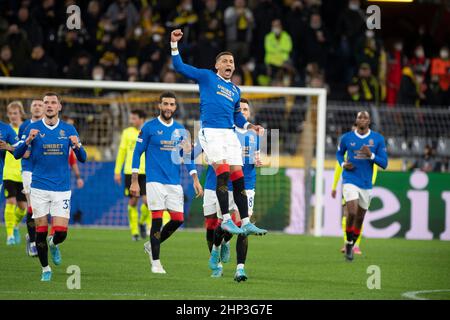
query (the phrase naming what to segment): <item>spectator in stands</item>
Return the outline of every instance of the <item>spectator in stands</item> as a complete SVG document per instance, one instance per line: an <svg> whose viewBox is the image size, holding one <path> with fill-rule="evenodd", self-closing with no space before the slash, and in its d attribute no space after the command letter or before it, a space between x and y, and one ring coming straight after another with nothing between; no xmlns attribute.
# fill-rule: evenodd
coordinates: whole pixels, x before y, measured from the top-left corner
<svg viewBox="0 0 450 320"><path fill-rule="evenodd" d="M31 60L26 69L27 70L26 74L28 77L49 78L55 78L58 76L57 71L57 66L52 58L49 57L42 46L37 46L32 49L31 56Z"/></svg>
<svg viewBox="0 0 450 320"><path fill-rule="evenodd" d="M3 45L0 50L0 76L4 77L8 77L16 75L15 74L14 66L11 59L12 55L11 48L7 45Z"/></svg>
<svg viewBox="0 0 450 320"><path fill-rule="evenodd" d="M136 25L138 24L139 20L139 13L133 3L129 0L117 0L109 6L106 13L107 18L111 19L112 24L117 25L118 34L123 36L132 34Z"/></svg>
<svg viewBox="0 0 450 320"><path fill-rule="evenodd" d="M363 36L364 30L366 30L365 21L365 14L360 7L360 0L349 0L348 6L339 16L337 24L336 33L339 43L339 51L342 57L342 62L345 66L345 70L348 70L346 75L344 75L344 81L349 82L357 67L356 61L353 59L356 45L359 38Z"/></svg>
<svg viewBox="0 0 450 320"><path fill-rule="evenodd" d="M64 14L58 14L57 5L55 0L42 0L32 13L32 15L41 26L44 37L43 47L47 49L52 56L56 49L55 47L57 38L57 34L59 26L63 23L65 24L65 20L67 16L64 9Z"/></svg>
<svg viewBox="0 0 450 320"><path fill-rule="evenodd" d="M402 76L400 84L400 88L398 93L397 102L398 104L407 105L413 105L420 106L420 100L426 98L424 93L421 90L421 83L423 82L423 78L422 74L420 70L413 70L411 67L407 66L402 69Z"/></svg>
<svg viewBox="0 0 450 320"><path fill-rule="evenodd" d="M132 57L127 59L127 81L133 82L137 82L139 79L139 75L138 60L136 57Z"/></svg>
<svg viewBox="0 0 450 320"><path fill-rule="evenodd" d="M142 8L140 12L140 21L138 26L141 30L143 37L152 37L153 34L164 34L165 29L161 20L161 17L158 11L154 10L151 6L147 6Z"/></svg>
<svg viewBox="0 0 450 320"><path fill-rule="evenodd" d="M29 60L31 49L30 43L27 39L25 32L19 29L17 24L12 24L8 26L8 30L2 39L0 39L0 44L4 44L8 45L13 53L11 60L12 63L15 67L15 71L16 75L23 75L25 71L24 67Z"/></svg>
<svg viewBox="0 0 450 320"><path fill-rule="evenodd" d="M192 58L192 50L195 46L197 41L198 35L198 22L199 18L193 7L192 0L181 0L179 5L169 15L166 23L166 27L172 30L178 28L182 29L184 34L182 40L178 43L179 49L183 51L183 55L187 61Z"/></svg>
<svg viewBox="0 0 450 320"><path fill-rule="evenodd" d="M77 55L83 50L86 36L87 36L87 32L83 27L79 30L67 30L65 25L61 25L58 33L57 50L53 56L57 65L59 74L67 74L69 65L73 59L76 59Z"/></svg>
<svg viewBox="0 0 450 320"><path fill-rule="evenodd" d="M440 164L436 161L434 149L429 145L427 144L424 149L424 153L422 158L415 161L409 169L410 170L418 169L424 172L436 172L440 171Z"/></svg>
<svg viewBox="0 0 450 320"><path fill-rule="evenodd" d="M272 21L272 27L271 32L266 35L265 40L265 63L267 67L268 75L271 77L275 77L280 70L290 64L290 54L292 50L292 40L290 36L287 32L283 30L282 24L280 19L276 19Z"/></svg>
<svg viewBox="0 0 450 320"><path fill-rule="evenodd" d="M328 47L328 33L324 27L322 23L321 15L316 12L311 14L309 21L309 25L306 32L304 39L305 43L304 45L306 58L305 60L307 64L313 62L318 64L320 68L324 68L326 64L327 53Z"/></svg>
<svg viewBox="0 0 450 320"><path fill-rule="evenodd" d="M359 68L358 75L353 78L351 83L348 87L348 91L352 101L363 102L371 102L377 104L380 102L380 88L379 83L376 77L372 75L371 68L368 63L362 63Z"/></svg>
<svg viewBox="0 0 450 320"><path fill-rule="evenodd" d="M249 51L253 33L254 21L253 13L246 5L245 0L235 0L234 5L227 8L224 14L224 20L226 28L226 49L234 54L235 64L238 65L243 61L249 58Z"/></svg>
<svg viewBox="0 0 450 320"><path fill-rule="evenodd" d="M163 41L163 34L160 33L160 30L153 33L150 39L144 39L139 50L138 57L141 64L147 62L151 63L153 72L154 74L159 75L162 71L163 66L168 56L169 49L165 47L165 43Z"/></svg>
<svg viewBox="0 0 450 320"><path fill-rule="evenodd" d="M68 78L79 79L83 79L87 80L91 78L92 70L91 62L91 58L89 54L87 52L83 51L78 54L76 58L74 58L68 70L67 75Z"/></svg>
<svg viewBox="0 0 450 320"><path fill-rule="evenodd" d="M439 57L432 59L431 74L432 79L438 80L441 93L440 94L441 98L441 102L445 105L450 105L450 64L449 49L446 45L440 49Z"/></svg>
<svg viewBox="0 0 450 320"><path fill-rule="evenodd" d="M253 42L252 47L252 55L255 59L257 64L261 64L264 63L264 52L265 38L267 34L271 32L272 26L271 22L276 19L281 19L282 15L281 9L275 1L271 0L257 0L257 3L253 10L254 24L253 34L252 38Z"/></svg>
<svg viewBox="0 0 450 320"><path fill-rule="evenodd" d="M88 35L89 35L88 40L86 44L88 48L91 53L96 50L97 40L97 35L101 14L101 8L99 0L91 0L88 5L87 12L83 15L82 19Z"/></svg>
<svg viewBox="0 0 450 320"><path fill-rule="evenodd" d="M19 9L17 16L18 20L17 24L20 29L25 31L27 38L32 46L43 45L43 36L42 29L39 23L32 17L30 17L29 9L24 6Z"/></svg>
<svg viewBox="0 0 450 320"><path fill-rule="evenodd" d="M100 64L103 68L104 72L104 80L122 81L126 80L126 71L125 67L121 63L119 59L114 52L108 51L107 50L100 60Z"/></svg>
<svg viewBox="0 0 450 320"><path fill-rule="evenodd" d="M412 68L417 70L421 72L424 78L427 78L428 74L428 70L430 65L430 60L425 56L425 52L423 46L420 44L414 48L414 54L412 58L410 59L408 63Z"/></svg>
<svg viewBox="0 0 450 320"><path fill-rule="evenodd" d="M356 46L356 61L358 65L365 62L369 64L374 75L377 75L379 70L379 60L380 56L381 44L377 40L375 36L375 32L372 30L366 30L365 35L357 41Z"/></svg>
<svg viewBox="0 0 450 320"><path fill-rule="evenodd" d="M393 49L388 55L387 62L386 97L386 101L388 105L392 106L397 103L397 96L400 89L400 85L402 77L402 70L405 63L405 57L403 53L403 45L402 41L398 40L394 44Z"/></svg>
<svg viewBox="0 0 450 320"><path fill-rule="evenodd" d="M146 82L159 82L159 79L153 71L153 67L151 63L149 62L145 62L143 63L142 63L139 69L139 81Z"/></svg>
<svg viewBox="0 0 450 320"><path fill-rule="evenodd" d="M308 18L306 9L303 4L300 0L296 0L291 3L289 10L286 15L286 28L287 32L291 35L293 46L292 57L293 65L299 72L306 64L305 60L304 49L301 45L305 36L308 23Z"/></svg>
<svg viewBox="0 0 450 320"><path fill-rule="evenodd" d="M177 78L177 74L172 70L167 70L162 76L162 82L167 83L176 83Z"/></svg>

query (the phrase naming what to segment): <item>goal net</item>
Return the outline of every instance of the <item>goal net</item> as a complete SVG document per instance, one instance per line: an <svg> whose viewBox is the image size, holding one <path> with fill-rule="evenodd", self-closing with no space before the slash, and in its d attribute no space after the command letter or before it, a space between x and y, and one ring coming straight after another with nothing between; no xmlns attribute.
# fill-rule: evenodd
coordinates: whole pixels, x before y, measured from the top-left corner
<svg viewBox="0 0 450 320"><path fill-rule="evenodd" d="M6 105L13 100L22 100L29 117L29 106L32 99L42 97L46 91L55 91L61 96L63 109L60 116L72 118L88 153L88 162L79 166L86 185L78 190L73 179L72 223L99 225L124 226L128 224L127 209L127 199L124 195L123 186L114 184L114 165L122 130L129 126L128 119L130 111L138 109L145 111L149 119L160 114L157 106L160 93L169 90L176 93L178 104L175 119L183 124L190 132L193 140L198 136L200 114L198 86L194 84L178 84L54 79L6 78L0 79L0 120L7 121ZM241 86L242 96L250 100L251 108L251 121L264 126L267 130L261 140L261 154L264 165L258 169L254 210L254 215L259 225L265 228L293 233L313 233L321 236L323 197L323 179L325 147L326 90L318 88L253 87ZM188 173L183 169L182 182L185 195L185 219L187 227L201 227L203 223L202 199L195 199ZM206 163L200 159L196 162L200 179L204 182Z"/></svg>

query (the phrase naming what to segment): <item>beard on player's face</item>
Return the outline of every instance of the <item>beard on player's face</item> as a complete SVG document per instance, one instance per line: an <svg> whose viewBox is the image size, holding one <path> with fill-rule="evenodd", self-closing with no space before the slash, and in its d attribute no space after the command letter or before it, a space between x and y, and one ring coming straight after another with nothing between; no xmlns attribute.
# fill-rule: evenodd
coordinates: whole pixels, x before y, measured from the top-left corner
<svg viewBox="0 0 450 320"><path fill-rule="evenodd" d="M173 115L175 111L170 110L168 109L164 110L161 110L160 114L163 119L167 121L170 121L168 120L172 119Z"/></svg>

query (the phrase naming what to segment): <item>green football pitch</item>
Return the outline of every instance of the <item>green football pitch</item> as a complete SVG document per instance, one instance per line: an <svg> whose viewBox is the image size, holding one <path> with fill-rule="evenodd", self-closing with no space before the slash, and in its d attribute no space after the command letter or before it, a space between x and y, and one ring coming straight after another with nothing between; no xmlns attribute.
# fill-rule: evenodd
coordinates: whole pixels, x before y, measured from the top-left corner
<svg viewBox="0 0 450 320"><path fill-rule="evenodd" d="M345 262L339 250L342 244L342 238L298 236L270 233L263 237L252 236L249 240L249 250L246 269L249 279L245 282L238 283L233 280L235 265L235 239L232 240L232 259L224 268L224 277L212 279L207 265L208 253L203 231L183 230L176 232L161 248L161 260L168 274L151 274L148 257L143 251L143 241L132 242L128 231L121 229L96 229L71 227L67 241L61 245L63 263L59 266L53 266L53 280L48 283L39 282L41 270L38 259L25 256L25 243L11 247L5 245L5 228L0 226L0 299L209 299L406 299L410 298L433 299L450 299L450 243L441 241L410 241L402 239L363 239L361 246L363 256L356 256L352 263ZM80 267L80 289L68 289L67 284L70 275L66 272L71 264ZM378 267L379 271L380 289L369 289L367 283L373 283L375 275L371 270Z"/></svg>

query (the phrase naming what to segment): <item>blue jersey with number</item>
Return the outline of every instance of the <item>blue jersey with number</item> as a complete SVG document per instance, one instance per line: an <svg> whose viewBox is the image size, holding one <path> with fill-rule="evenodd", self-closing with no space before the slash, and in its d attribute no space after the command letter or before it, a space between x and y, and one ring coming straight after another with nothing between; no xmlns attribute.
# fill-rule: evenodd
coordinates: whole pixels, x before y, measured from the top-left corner
<svg viewBox="0 0 450 320"><path fill-rule="evenodd" d="M73 146L69 138L71 136L78 136L76 129L71 125L60 120L53 126L49 126L42 120L32 123L25 129L23 135L24 138L14 152L15 158L21 158L28 148L25 141L32 129L40 130L38 134L31 142L31 158L33 171L33 177L31 187L34 188L49 191L56 191L61 192L70 190L70 179L69 156L70 148ZM75 154L80 162L85 162L87 154L82 146L78 149L74 149Z"/></svg>
<svg viewBox="0 0 450 320"><path fill-rule="evenodd" d="M375 164L384 169L388 166L388 160L384 138L381 134L370 130L368 133L362 136L355 130L344 134L340 139L340 141L336 155L337 160L341 167L344 160L344 155L347 151L347 161L353 164L354 169L350 170L344 169L342 174L343 180L343 184L347 183L355 185L362 189L372 189L373 164ZM373 159L370 158L365 154L360 151L363 146L368 146L372 153Z"/></svg>
<svg viewBox="0 0 450 320"><path fill-rule="evenodd" d="M172 58L174 69L186 77L195 81L199 84L200 94L200 118L202 128L231 128L235 125L242 129L247 122L240 111L240 89L230 81L226 80L210 70L206 69L199 69L183 63L180 54L176 53L172 53Z"/></svg>
<svg viewBox="0 0 450 320"><path fill-rule="evenodd" d="M35 123L30 119L26 119L19 128L18 136L21 140L25 140L27 137L23 135L27 127L32 123ZM25 171L33 172L32 171L32 165L31 154L29 158L22 158L21 162L22 168L22 172Z"/></svg>
<svg viewBox="0 0 450 320"><path fill-rule="evenodd" d="M145 123L139 134L133 156L132 169L134 173L139 169L140 163L140 158L143 152L145 152L145 156L146 182L157 182L162 184L177 185L181 185L181 165L184 161L180 142L188 137L188 133L182 124L172 120L172 124L166 124L158 117ZM190 155L186 159L186 165L190 174L195 170L195 164L190 159Z"/></svg>
<svg viewBox="0 0 450 320"><path fill-rule="evenodd" d="M236 133L238 137L242 147L243 159L243 170L245 186L245 190L251 190L255 189L256 181L255 153L259 150L259 138L254 131L245 130L236 128ZM217 180L214 170L212 166L208 166L205 183L205 189L216 190L216 186ZM233 190L232 182L229 180L228 187L229 191Z"/></svg>
<svg viewBox="0 0 450 320"><path fill-rule="evenodd" d="M12 127L10 125L0 121L0 140L1 140L9 144L14 147L18 146L19 140L19 139L16 133ZM4 184L3 183L3 175L4 163L7 150L0 149L0 185Z"/></svg>

